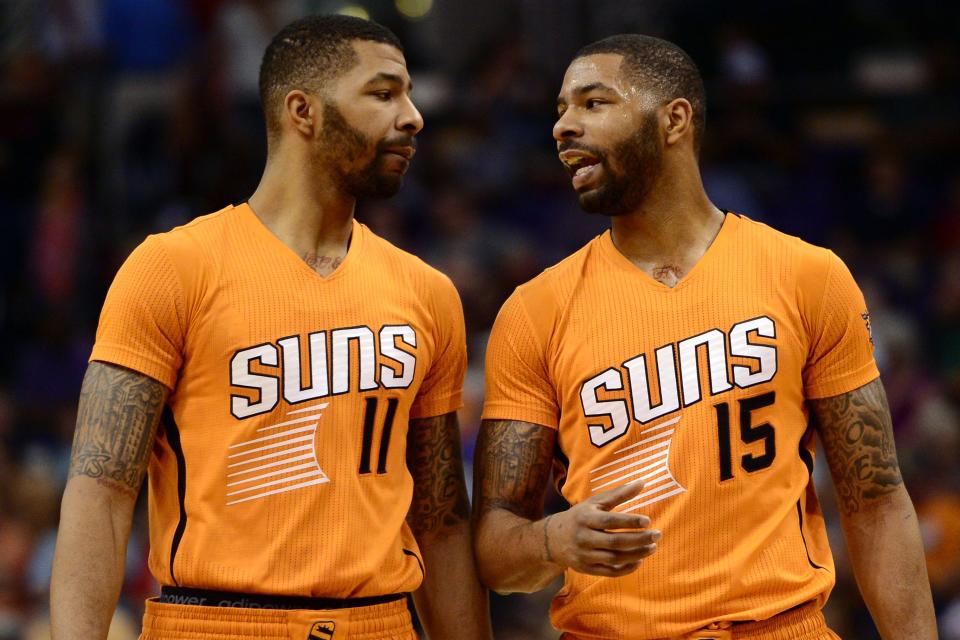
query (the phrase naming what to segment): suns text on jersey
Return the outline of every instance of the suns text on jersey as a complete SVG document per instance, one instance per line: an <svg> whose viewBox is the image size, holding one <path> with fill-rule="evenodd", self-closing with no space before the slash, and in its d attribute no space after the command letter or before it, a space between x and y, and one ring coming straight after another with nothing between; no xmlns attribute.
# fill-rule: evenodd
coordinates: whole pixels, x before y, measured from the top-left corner
<svg viewBox="0 0 960 640"><path fill-rule="evenodd" d="M416 369L417 334L413 327L405 324L383 325L378 331L364 325L317 331L304 336L292 335L238 350L230 360L230 381L233 388L241 393L231 393L231 412L234 417L243 419L272 411L282 398L290 404L358 391L370 391L378 388L397 389L408 388L413 381Z"/></svg>
<svg viewBox="0 0 960 640"><path fill-rule="evenodd" d="M581 384L579 392L584 415L587 419L591 442L599 448L626 434L631 423L631 416L625 396L616 392L625 391L632 404L632 418L642 425L699 402L703 399L703 388L712 396L736 388L747 388L772 380L777 370L777 348L768 340L776 338L776 323L766 315L733 324L729 330L712 329L657 348L650 359L655 376L648 375L648 354L642 353L592 376ZM592 424L590 418L605 417L608 424ZM700 351L705 352L705 367L701 367ZM654 404L654 390L660 401ZM742 364L731 361L736 356Z"/></svg>

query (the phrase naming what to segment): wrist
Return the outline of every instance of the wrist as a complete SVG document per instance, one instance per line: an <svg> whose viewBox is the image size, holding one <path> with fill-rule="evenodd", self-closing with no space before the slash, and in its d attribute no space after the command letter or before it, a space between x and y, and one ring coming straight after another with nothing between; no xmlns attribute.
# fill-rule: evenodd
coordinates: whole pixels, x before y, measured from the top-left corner
<svg viewBox="0 0 960 640"><path fill-rule="evenodd" d="M550 527L551 521L556 514L549 514L543 521L543 538L542 551L541 555L544 562L560 567L564 567L557 559L555 551L555 540L552 539Z"/></svg>

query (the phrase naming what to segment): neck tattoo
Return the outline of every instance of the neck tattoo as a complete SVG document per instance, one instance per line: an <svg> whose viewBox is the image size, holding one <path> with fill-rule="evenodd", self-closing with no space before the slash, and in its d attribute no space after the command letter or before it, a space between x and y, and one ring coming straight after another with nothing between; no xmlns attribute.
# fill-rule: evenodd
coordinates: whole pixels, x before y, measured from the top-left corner
<svg viewBox="0 0 960 640"><path fill-rule="evenodd" d="M650 274L655 280L671 288L675 286L682 279L685 274L682 268L677 265L665 265L653 268Z"/></svg>
<svg viewBox="0 0 960 640"><path fill-rule="evenodd" d="M321 275L328 275L337 269L343 261L343 257L320 256L315 252L308 252L303 255L303 259L309 267Z"/></svg>

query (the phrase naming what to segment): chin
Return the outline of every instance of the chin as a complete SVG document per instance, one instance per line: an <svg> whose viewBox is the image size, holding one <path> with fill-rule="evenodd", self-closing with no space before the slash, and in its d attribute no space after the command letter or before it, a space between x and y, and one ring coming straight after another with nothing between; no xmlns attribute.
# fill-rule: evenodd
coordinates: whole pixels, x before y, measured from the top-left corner
<svg viewBox="0 0 960 640"><path fill-rule="evenodd" d="M623 214L621 203L618 202L618 198L609 193L608 189L600 188L586 191L578 194L579 204L584 211L591 214L611 216L611 217Z"/></svg>
<svg viewBox="0 0 960 640"><path fill-rule="evenodd" d="M397 194L403 185L403 174L387 174L381 176L376 187L375 192L371 197L384 198L388 198Z"/></svg>
<svg viewBox="0 0 960 640"><path fill-rule="evenodd" d="M380 174L371 179L364 180L354 186L350 191L355 198L383 199L392 197L398 193L403 184L403 176L399 174Z"/></svg>

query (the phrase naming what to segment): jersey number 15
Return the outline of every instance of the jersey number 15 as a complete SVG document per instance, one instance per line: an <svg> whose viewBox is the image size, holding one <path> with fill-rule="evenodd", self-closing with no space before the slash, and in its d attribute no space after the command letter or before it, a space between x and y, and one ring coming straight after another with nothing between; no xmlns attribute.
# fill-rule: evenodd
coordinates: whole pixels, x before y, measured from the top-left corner
<svg viewBox="0 0 960 640"><path fill-rule="evenodd" d="M740 439L745 445L763 441L763 453L759 455L749 453L742 456L740 460L741 467L748 472L754 472L770 467L776 455L775 427L766 422L756 425L752 424L752 412L761 408L773 405L775 400L775 392L769 392L758 396L738 400L739 410ZM724 402L714 406L717 416L717 430L719 450L720 480L725 481L734 478L730 422L730 408L728 403Z"/></svg>

